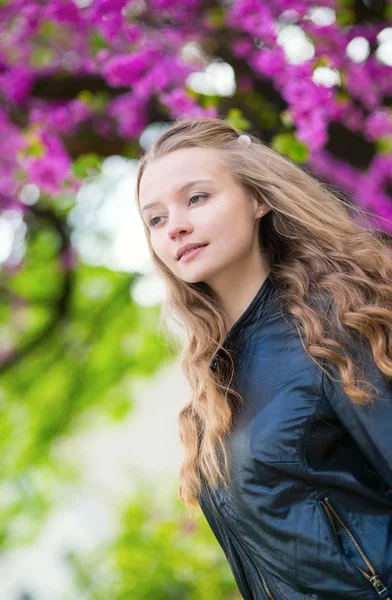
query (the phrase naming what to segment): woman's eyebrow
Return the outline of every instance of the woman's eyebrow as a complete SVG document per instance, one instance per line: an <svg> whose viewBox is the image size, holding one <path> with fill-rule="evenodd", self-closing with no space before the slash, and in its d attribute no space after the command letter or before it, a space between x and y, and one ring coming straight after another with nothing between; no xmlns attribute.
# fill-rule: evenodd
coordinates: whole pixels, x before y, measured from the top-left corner
<svg viewBox="0 0 392 600"><path fill-rule="evenodd" d="M193 180L188 182L177 189L177 194L178 194L182 192L189 187L197 183L215 183L211 180L207 179L196 179L198 180ZM153 202L143 207L142 211L143 213L146 209L151 208L157 206L161 204L160 202Z"/></svg>

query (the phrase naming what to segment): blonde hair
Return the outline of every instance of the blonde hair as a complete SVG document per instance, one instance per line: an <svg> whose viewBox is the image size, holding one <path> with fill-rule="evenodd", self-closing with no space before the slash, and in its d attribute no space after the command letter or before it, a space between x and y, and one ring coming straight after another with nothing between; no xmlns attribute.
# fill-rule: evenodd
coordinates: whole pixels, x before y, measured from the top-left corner
<svg viewBox="0 0 392 600"><path fill-rule="evenodd" d="M305 170L284 157L250 134L251 144L244 148L236 141L241 133L222 119L202 117L178 120L157 138L150 149L142 155L137 176L136 196L140 215L139 187L144 170L151 159L156 160L178 149L196 147L214 149L240 185L253 197L268 205L271 209L259 222L260 245L269 261L270 272L283 294L286 309L291 316L300 336L300 326L305 334L304 349L322 369L316 358L326 359L338 366L344 390L354 403L364 404L373 400L371 394L357 385L361 376L341 342L347 331L362 334L369 341L376 364L384 375L392 377L392 360L386 355L392 346L392 259L379 231L365 225L365 211L343 200L339 191L319 181ZM186 342L181 349L180 364L192 391L191 399L179 413L179 431L185 454L180 471L179 497L192 513L197 504L201 487L200 470L213 486L229 484L228 460L224 442L232 427L234 407L242 405L243 398L231 385L234 373L234 361L228 350L223 349L230 362L229 381L209 368L211 357L221 347L228 328L226 319L216 295L205 282L188 283L181 280L163 263L151 246L149 226L142 219L153 263L166 284L167 294L162 313L170 312L186 331ZM350 216L350 210L359 217L356 223Z"/></svg>

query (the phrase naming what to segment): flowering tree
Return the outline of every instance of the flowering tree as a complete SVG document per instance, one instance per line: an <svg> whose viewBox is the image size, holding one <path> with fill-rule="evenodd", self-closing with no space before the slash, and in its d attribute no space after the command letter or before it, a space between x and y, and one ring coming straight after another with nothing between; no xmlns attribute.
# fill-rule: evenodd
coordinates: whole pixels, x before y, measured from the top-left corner
<svg viewBox="0 0 392 600"><path fill-rule="evenodd" d="M30 211L22 201L26 183L35 183L44 197L76 192L83 176L99 165L99 157L113 153L137 156L140 133L152 122L182 116L227 114L239 126L253 131L295 160L308 163L316 173L342 188L358 203L382 218L391 218L391 200L387 187L391 171L392 119L388 103L392 94L390 27L391 5L350 0L326 0L318 9L308 0L228 0L220 2L160 0L50 0L44 1L2 0L0 10L0 93L2 97L0 155L0 208L15 207ZM221 60L232 66L236 77L236 92L228 98L216 93L197 93L190 85L192 75ZM293 56L286 43L291 34L297 44L297 56ZM389 232L392 225L381 220L380 226ZM298 54L298 44L302 44L303 52Z"/></svg>

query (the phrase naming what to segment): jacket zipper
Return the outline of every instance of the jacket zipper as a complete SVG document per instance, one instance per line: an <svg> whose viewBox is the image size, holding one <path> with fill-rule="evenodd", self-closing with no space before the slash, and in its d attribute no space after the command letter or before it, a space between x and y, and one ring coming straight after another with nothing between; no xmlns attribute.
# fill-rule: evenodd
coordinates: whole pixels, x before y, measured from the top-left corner
<svg viewBox="0 0 392 600"><path fill-rule="evenodd" d="M270 600L276 600L268 586L266 580L257 564L255 562L247 549L240 538L234 532L232 528L224 518L218 510L216 506L207 484L203 484L206 490L212 507L214 511L218 517L226 526L231 532L235 538L240 544L242 548L245 552L251 562L256 569L259 575L264 589L269 599Z"/></svg>
<svg viewBox="0 0 392 600"><path fill-rule="evenodd" d="M368 566L370 573L367 572L354 562L350 561L374 587L378 595L383 596L388 591L387 589L380 579L374 566L361 548L353 534L336 510L328 497L324 497L321 501L324 507L330 522L336 538L338 541L338 536L335 524L333 520L333 516L337 520L347 534L367 566ZM389 594L384 600L392 600Z"/></svg>

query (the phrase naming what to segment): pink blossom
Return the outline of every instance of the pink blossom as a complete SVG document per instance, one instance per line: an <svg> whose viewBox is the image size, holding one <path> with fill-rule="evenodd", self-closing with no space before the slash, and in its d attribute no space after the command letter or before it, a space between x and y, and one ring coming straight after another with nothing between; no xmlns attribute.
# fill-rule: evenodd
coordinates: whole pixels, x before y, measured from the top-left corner
<svg viewBox="0 0 392 600"><path fill-rule="evenodd" d="M380 138L385 137L392 134L392 116L391 112L384 108L375 111L368 116L365 121L365 129L364 133L369 141L374 141Z"/></svg>
<svg viewBox="0 0 392 600"><path fill-rule="evenodd" d="M118 55L111 58L105 63L102 70L102 74L110 85L115 87L122 86L130 86L139 79L147 67L147 56L143 52L138 54L131 55Z"/></svg>
<svg viewBox="0 0 392 600"><path fill-rule="evenodd" d="M219 14L206 13L203 0L152 0L143 4L126 0L95 0L85 5L78 0L14 1L0 4L0 91L5 109L0 115L0 191L2 204L18 202L18 191L24 171L48 194L59 195L67 182L68 189L77 190L78 181L71 176L71 161L61 137L82 135L90 130L103 136L120 135L123 139L136 140L147 124L152 108L156 106L171 119L196 115L215 116L221 113L225 101L218 96L210 103L203 95L197 96L187 87L188 75L195 71L203 71L215 54L214 36L224 34L227 52L224 59L230 62L230 50L235 58L237 86L243 92L256 84L262 100L265 90L275 90L292 119L295 134L310 150L309 163L352 195L359 204L368 205L381 216L387 215L391 203L387 191L391 165L379 151L377 142L391 136L391 116L385 105L392 92L391 68L376 58L374 50L379 32L386 25L381 21L341 26L338 21L326 26L319 26L307 17L314 6L313 0L230 0ZM368 168L359 174L350 164L350 159L335 161L324 151L327 144L329 127L333 123L340 123L375 145L376 152ZM95 108L97 97L88 102L66 96L54 101L49 88L47 97L39 97L43 77L53 78L53 86L72 76L86 79L86 88L90 90L90 79L100 86L102 78L109 89L110 99L104 111ZM315 56L298 64L291 64L277 39L280 28L293 21L313 40ZM347 44L358 35L366 37L373 48L365 61L357 65L346 53ZM341 84L330 87L316 84L312 74L319 63L340 70ZM42 156L25 156L28 146L22 136L39 125L44 128L39 137L45 152ZM186 62L183 50L189 42L200 46L202 56ZM323 5L339 10L338 0L323 0ZM258 119L257 106L252 106L248 117ZM11 114L21 119L12 125L9 118Z"/></svg>
<svg viewBox="0 0 392 600"><path fill-rule="evenodd" d="M30 182L34 183L46 192L55 196L57 196L64 184L65 179L70 175L70 164L65 162L58 157L47 154L43 157L37 158L31 157L26 160L24 164Z"/></svg>
<svg viewBox="0 0 392 600"><path fill-rule="evenodd" d="M254 51L250 58L249 62L252 67L264 75L270 77L282 72L285 71L286 61L283 49L280 47L273 51L269 49L264 49L260 51Z"/></svg>
<svg viewBox="0 0 392 600"><path fill-rule="evenodd" d="M23 65L19 65L0 73L0 90L6 99L18 105L23 104L28 98L31 92L34 80L34 76L28 68Z"/></svg>
<svg viewBox="0 0 392 600"><path fill-rule="evenodd" d="M79 24L81 18L79 12L77 5L71 0L63 1L65 0L52 0L45 8L43 12L43 19L53 19L59 23L72 25Z"/></svg>
<svg viewBox="0 0 392 600"><path fill-rule="evenodd" d="M131 93L127 93L112 100L108 106L106 111L106 115L115 119L117 123L117 128L118 134L126 139L138 137L148 124L143 102Z"/></svg>

